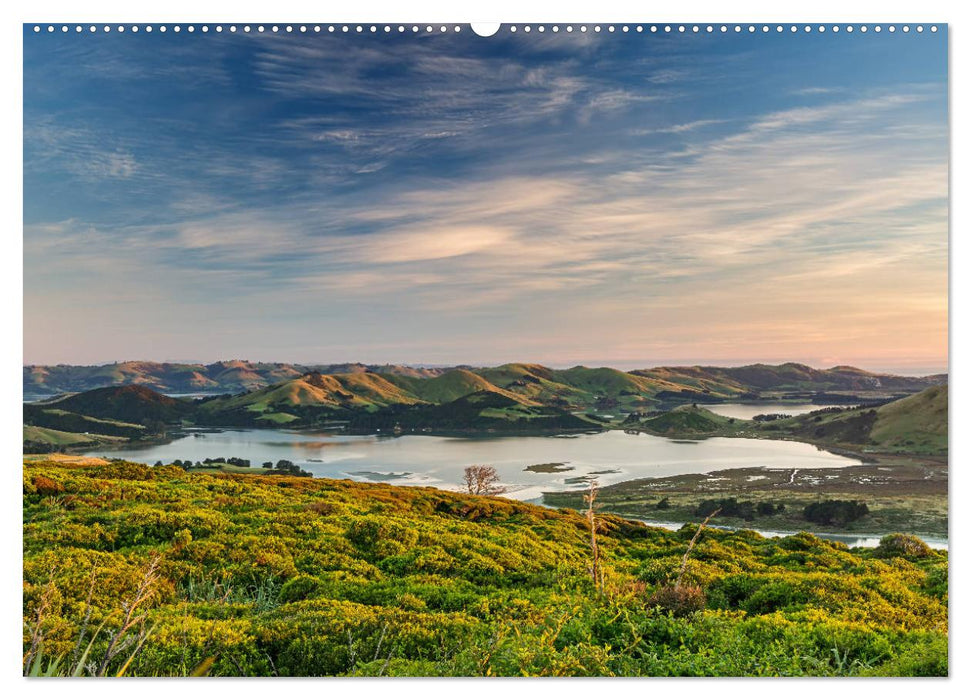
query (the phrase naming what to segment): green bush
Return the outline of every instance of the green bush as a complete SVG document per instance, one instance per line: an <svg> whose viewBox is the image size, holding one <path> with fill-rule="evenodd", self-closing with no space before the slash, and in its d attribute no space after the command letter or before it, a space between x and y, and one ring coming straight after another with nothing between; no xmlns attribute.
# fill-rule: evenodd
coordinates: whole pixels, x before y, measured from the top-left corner
<svg viewBox="0 0 971 700"><path fill-rule="evenodd" d="M314 576L300 575L287 581L281 588L279 596L281 602L292 602L306 599L319 589L321 585L320 579Z"/></svg>

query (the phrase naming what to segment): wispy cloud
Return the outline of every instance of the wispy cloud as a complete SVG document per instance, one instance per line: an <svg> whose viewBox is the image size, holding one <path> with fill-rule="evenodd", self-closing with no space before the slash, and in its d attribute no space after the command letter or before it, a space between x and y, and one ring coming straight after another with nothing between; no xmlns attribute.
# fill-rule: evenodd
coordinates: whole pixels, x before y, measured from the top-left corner
<svg viewBox="0 0 971 700"><path fill-rule="evenodd" d="M128 178L136 172L138 164L131 150L131 144L113 138L107 134L99 134L86 129L65 127L48 121L27 123L24 136L29 157L24 161L29 169L46 168L54 162L75 176L91 180L99 180L109 178Z"/></svg>
<svg viewBox="0 0 971 700"><path fill-rule="evenodd" d="M25 302L38 322L27 330L28 353L42 359L56 328L68 328L92 356L102 341L85 330L101 323L137 329L150 316L154 343L183 343L186 326L202 327L201 356L236 355L251 326L293 348L301 360L364 359L375 348L410 347L412 361L462 361L464 353L554 361L558 357L746 357L849 356L858 350L932 357L946 342L947 136L941 82L899 81L847 91L841 85L745 93L745 110L714 90L748 90L742 81L696 87L702 63L749 76L763 68L758 53L716 57L684 50L630 55L588 38L573 51L552 39L510 44L505 51L473 50L460 40L240 36L207 45L215 69L198 103L181 101L179 91L145 111L110 92L71 110L27 90L25 135L28 221L25 227ZM133 68L108 63L96 80L160 79L156 68L135 56ZM183 74L205 56L182 46L176 59ZM127 357L151 352L121 332ZM324 354L355 347L363 351L338 358Z"/></svg>

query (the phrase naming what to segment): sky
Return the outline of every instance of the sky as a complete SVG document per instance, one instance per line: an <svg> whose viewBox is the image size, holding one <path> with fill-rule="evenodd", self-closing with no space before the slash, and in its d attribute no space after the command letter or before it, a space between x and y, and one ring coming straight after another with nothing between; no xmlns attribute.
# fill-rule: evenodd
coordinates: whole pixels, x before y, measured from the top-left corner
<svg viewBox="0 0 971 700"><path fill-rule="evenodd" d="M340 362L483 365L514 361L623 367L797 361L822 367L844 364L911 373L942 371L947 367L948 146L946 32L700 34L501 32L486 39L470 32L312 33L34 33L24 29L24 363L92 364L122 360Z"/></svg>

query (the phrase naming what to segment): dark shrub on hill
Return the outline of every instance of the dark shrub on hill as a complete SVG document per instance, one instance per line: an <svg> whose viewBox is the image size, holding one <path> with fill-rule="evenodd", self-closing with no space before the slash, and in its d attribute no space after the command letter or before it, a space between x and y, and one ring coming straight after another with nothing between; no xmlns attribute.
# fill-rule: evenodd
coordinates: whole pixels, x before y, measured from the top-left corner
<svg viewBox="0 0 971 700"><path fill-rule="evenodd" d="M273 468L271 474L278 474L303 477L311 477L312 473L302 469L300 467L289 460L280 459Z"/></svg>
<svg viewBox="0 0 971 700"><path fill-rule="evenodd" d="M57 451L57 446L50 443L24 440L22 450L23 454L43 454L52 453Z"/></svg>
<svg viewBox="0 0 971 700"><path fill-rule="evenodd" d="M707 499L697 506L695 513L698 516L706 517L716 510L721 510L720 515L727 517L735 517L753 521L757 516L768 516L785 508L776 506L769 502L761 502L757 504L750 501L739 501L735 498L724 498L722 499Z"/></svg>
<svg viewBox="0 0 971 700"><path fill-rule="evenodd" d="M774 413L770 414L763 414L755 415L752 420L759 422L767 422L787 419L793 417L789 414L781 413Z"/></svg>
<svg viewBox="0 0 971 700"><path fill-rule="evenodd" d="M699 586L686 585L678 586L668 584L659 588L648 598L648 604L669 612L676 617L683 617L695 612L705 610L706 600L704 590Z"/></svg>
<svg viewBox="0 0 971 700"><path fill-rule="evenodd" d="M886 558L899 557L925 557L931 555L934 551L924 542L915 536L899 533L892 533L883 537L875 551L878 556Z"/></svg>
<svg viewBox="0 0 971 700"><path fill-rule="evenodd" d="M859 519L869 513L866 503L859 501L827 500L807 505L803 511L803 517L810 522L825 525L844 525Z"/></svg>
<svg viewBox="0 0 971 700"><path fill-rule="evenodd" d="M38 475L33 478L33 485L37 493L44 496L58 495L64 491L64 487L59 483L46 477Z"/></svg>

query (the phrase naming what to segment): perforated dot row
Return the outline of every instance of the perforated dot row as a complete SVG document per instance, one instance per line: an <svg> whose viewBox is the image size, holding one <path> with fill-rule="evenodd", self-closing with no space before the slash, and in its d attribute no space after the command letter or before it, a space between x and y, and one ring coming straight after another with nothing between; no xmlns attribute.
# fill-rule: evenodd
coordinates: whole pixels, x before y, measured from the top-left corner
<svg viewBox="0 0 971 700"><path fill-rule="evenodd" d="M595 33L620 31L625 33L629 32L672 33L713 33L717 32L754 33L786 32L819 33L844 31L850 33L856 30L865 33L871 30L878 33L884 30L883 25L860 25L856 27L852 25L816 25L666 25L567 25L562 27L555 25L548 27L544 25L510 25L507 30L512 33L522 31L528 33L532 31L544 32L548 29L553 32L565 31L570 32L578 31L582 33L590 31ZM919 33L925 32L925 25L888 25L885 30L891 33L898 31L908 33L913 30ZM932 32L938 32L938 27L933 25L928 28Z"/></svg>
<svg viewBox="0 0 971 700"><path fill-rule="evenodd" d="M274 25L270 26L260 25L157 25L102 25L57 25L33 25L33 32L69 32L110 33L168 31L207 32L280 33L393 33L431 33L462 32L461 26L433 25ZM918 33L925 32L925 25L889 25L885 27L881 25L834 25L830 26L794 25L589 25L550 25L511 25L507 28L510 33L535 31L540 32L598 32L675 33L743 33L783 33L838 33L843 30L847 33L872 31L878 33L884 31L909 33L912 29ZM929 32L938 32L938 26L931 24Z"/></svg>
<svg viewBox="0 0 971 700"><path fill-rule="evenodd" d="M191 33L198 31L205 33L212 31L219 33L226 31L233 33L237 32L250 33L319 33L323 32L336 33L389 33L394 32L431 33L462 32L462 27L458 25L449 26L445 25L398 25L393 27L389 25L229 25L160 25L156 26L148 25L87 25L48 25L44 27L40 25L33 25L33 32L38 33L46 30L49 34L59 30L65 33L72 30L77 33L85 32L122 33L129 31L133 33L158 31L163 33L169 31L178 33L184 31Z"/></svg>

